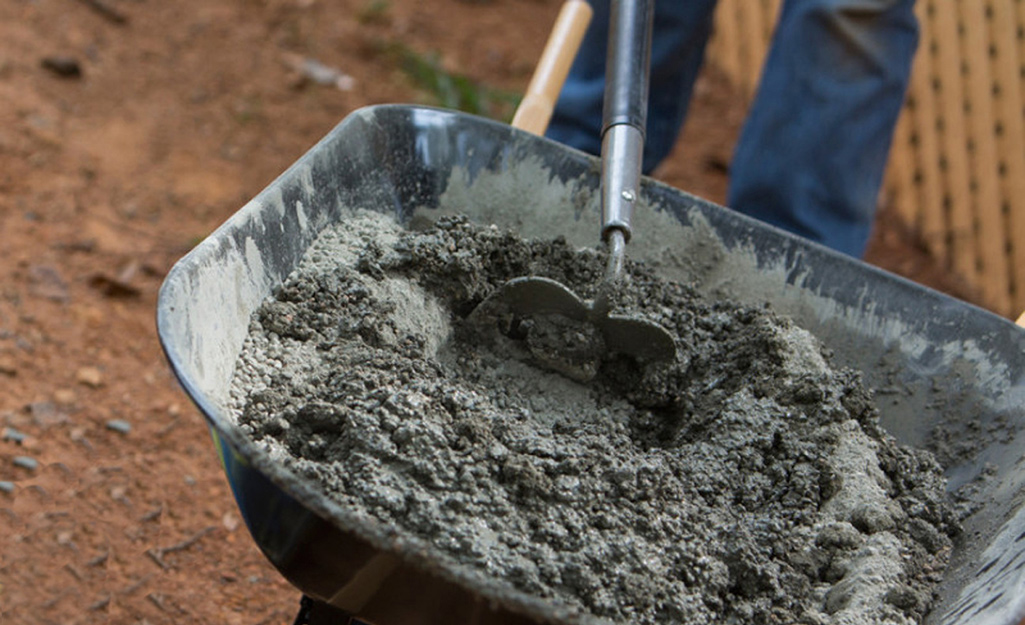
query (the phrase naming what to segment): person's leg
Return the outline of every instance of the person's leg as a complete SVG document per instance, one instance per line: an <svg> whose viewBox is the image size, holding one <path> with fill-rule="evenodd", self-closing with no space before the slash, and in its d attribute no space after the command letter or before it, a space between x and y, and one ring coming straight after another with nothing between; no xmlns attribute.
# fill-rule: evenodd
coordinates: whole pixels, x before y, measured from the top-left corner
<svg viewBox="0 0 1025 625"><path fill-rule="evenodd" d="M656 0L653 32L650 88L643 171L649 174L671 151L684 120L691 96L693 84L703 60L705 46L711 31L713 10L717 0ZM600 153L602 116L610 9L610 0L593 0L594 16L558 101L546 136L576 148L596 155Z"/></svg>
<svg viewBox="0 0 1025 625"><path fill-rule="evenodd" d="M728 206L858 258L863 254L868 239L894 129L904 98L918 38L918 26L913 11L914 0L785 0L756 98L732 159Z"/></svg>

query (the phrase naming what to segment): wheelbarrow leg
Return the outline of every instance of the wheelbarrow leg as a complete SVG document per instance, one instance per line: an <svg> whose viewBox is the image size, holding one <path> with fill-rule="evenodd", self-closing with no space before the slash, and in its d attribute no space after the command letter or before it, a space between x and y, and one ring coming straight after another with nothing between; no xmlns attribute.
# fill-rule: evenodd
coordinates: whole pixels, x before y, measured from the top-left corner
<svg viewBox="0 0 1025 625"><path fill-rule="evenodd" d="M299 611L293 625L370 625L353 617L342 610L304 595L301 599Z"/></svg>

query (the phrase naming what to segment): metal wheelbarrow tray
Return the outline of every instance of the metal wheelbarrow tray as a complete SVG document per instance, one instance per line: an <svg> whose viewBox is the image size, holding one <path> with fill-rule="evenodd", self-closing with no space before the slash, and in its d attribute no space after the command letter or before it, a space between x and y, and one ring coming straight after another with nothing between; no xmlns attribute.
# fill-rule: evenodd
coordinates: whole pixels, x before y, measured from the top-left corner
<svg viewBox="0 0 1025 625"><path fill-rule="evenodd" d="M441 213L439 206L531 236L563 235L580 247L594 243L600 171L597 159L500 123L440 109L389 105L357 110L173 268L161 289L157 312L160 340L176 376L208 421L241 513L261 550L292 584L314 599L388 623L396 608L421 615L416 622L562 622L569 616L539 599L470 581L478 578L438 567L428 553L395 553L385 530L325 499L304 479L272 460L236 428L227 408L231 377L254 310L296 266L307 248L325 226L345 220L351 208L377 208L406 223ZM928 622L1018 624L1025 616L1025 465L1021 464L1025 413L1025 332L1009 321L646 178L634 226L645 245L633 249L666 277L693 284L711 297L728 297L749 305L766 302L817 336L842 364L861 370L868 388L875 388L884 426L903 444L939 447L952 490L970 483L975 511L966 521ZM393 589L418 588L413 595Z"/></svg>

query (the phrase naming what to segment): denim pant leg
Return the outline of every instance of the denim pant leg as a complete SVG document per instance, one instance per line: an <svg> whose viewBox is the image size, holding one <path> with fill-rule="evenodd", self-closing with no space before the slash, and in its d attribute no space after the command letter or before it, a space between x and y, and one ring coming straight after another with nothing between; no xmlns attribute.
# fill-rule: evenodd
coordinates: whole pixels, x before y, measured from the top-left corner
<svg viewBox="0 0 1025 625"><path fill-rule="evenodd" d="M863 254L868 239L894 129L906 91L919 32L913 10L914 0L785 0L759 89L736 148L732 164L728 206L858 258Z"/></svg>
<svg viewBox="0 0 1025 625"><path fill-rule="evenodd" d="M712 18L716 0L655 0L648 112L643 170L648 174L669 154L679 134L691 99L693 85L703 60L705 47L712 29ZM594 16L558 101L546 136L595 155L600 153L607 42L610 19L610 0L592 0Z"/></svg>

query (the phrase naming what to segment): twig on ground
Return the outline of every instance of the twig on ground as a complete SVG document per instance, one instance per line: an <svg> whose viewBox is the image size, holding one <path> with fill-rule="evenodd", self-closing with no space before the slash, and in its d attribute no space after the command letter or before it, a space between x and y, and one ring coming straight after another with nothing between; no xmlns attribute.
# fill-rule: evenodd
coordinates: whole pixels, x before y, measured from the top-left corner
<svg viewBox="0 0 1025 625"><path fill-rule="evenodd" d="M148 574L134 582L119 592L118 594L125 596L133 594L148 582L151 578L153 574Z"/></svg>
<svg viewBox="0 0 1025 625"><path fill-rule="evenodd" d="M125 24L128 20L126 15L114 7L105 0L79 0L107 20L117 24Z"/></svg>
<svg viewBox="0 0 1025 625"><path fill-rule="evenodd" d="M153 593L146 594L146 598L154 604L159 609L164 612L170 612L165 602L163 594Z"/></svg>
<svg viewBox="0 0 1025 625"><path fill-rule="evenodd" d="M215 530L216 526L209 526L198 532L189 538L173 545L167 547L150 549L146 551L147 555L164 570L168 570L172 567L163 559L167 554L187 549L195 544L205 536Z"/></svg>
<svg viewBox="0 0 1025 625"><path fill-rule="evenodd" d="M86 566L91 567L99 566L107 562L109 558L109 551L105 551L92 558L86 562Z"/></svg>
<svg viewBox="0 0 1025 625"><path fill-rule="evenodd" d="M163 511L163 506L161 505L143 515L140 520L144 522L147 522L155 520L160 517Z"/></svg>
<svg viewBox="0 0 1025 625"><path fill-rule="evenodd" d="M80 571L70 563L66 563L63 568L68 571L76 580L80 582L85 581Z"/></svg>

